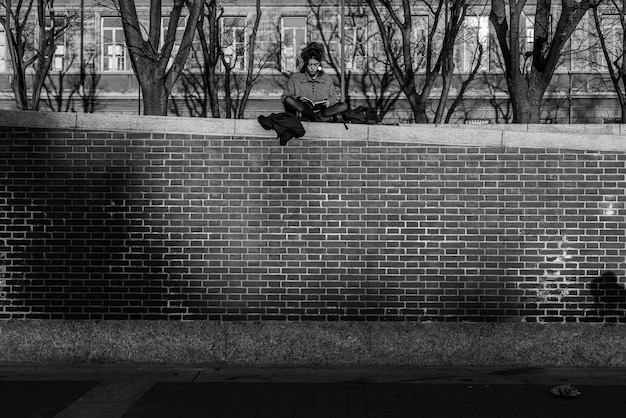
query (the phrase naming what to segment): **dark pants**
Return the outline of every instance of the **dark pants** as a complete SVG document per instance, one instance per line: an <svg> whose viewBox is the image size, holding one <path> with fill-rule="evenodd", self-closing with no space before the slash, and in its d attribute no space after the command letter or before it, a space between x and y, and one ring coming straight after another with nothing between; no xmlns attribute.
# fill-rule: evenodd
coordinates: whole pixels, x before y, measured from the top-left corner
<svg viewBox="0 0 626 418"><path fill-rule="evenodd" d="M330 117L344 112L348 110L348 106L345 102L340 102L319 111L319 117L317 114L311 107L293 97L289 96L285 98L284 103L285 110L290 113L294 113L301 112L309 121L315 121L320 120L320 117Z"/></svg>

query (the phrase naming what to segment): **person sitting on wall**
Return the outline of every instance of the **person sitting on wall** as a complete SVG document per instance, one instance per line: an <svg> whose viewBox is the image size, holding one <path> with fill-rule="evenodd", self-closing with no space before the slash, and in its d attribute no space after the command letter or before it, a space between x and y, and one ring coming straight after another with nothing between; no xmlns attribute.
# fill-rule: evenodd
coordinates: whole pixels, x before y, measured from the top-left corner
<svg viewBox="0 0 626 418"><path fill-rule="evenodd" d="M324 57L324 50L321 44L313 42L305 47L301 53L301 57L303 62L301 70L291 75L285 88L281 99L287 112L302 116L309 121L320 121L324 118L331 117L345 112L348 108L347 104L339 101L337 91L331 77L322 70L321 62Z"/></svg>

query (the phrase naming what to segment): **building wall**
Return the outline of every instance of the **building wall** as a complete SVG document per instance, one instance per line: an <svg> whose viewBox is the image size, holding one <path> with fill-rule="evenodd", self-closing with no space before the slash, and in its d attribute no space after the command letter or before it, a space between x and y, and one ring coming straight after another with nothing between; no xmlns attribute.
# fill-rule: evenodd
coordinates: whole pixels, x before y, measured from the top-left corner
<svg viewBox="0 0 626 418"><path fill-rule="evenodd" d="M592 322L624 322L626 298L620 278L624 276L624 217L626 158L625 151L575 151L565 140L562 148L538 146L545 134L537 134L538 142L520 146L438 145L414 132L382 127L375 139L294 139L284 148L270 135L213 135L158 132L77 131L47 128L3 127L0 132L0 242L1 318L78 319L199 319L226 320ZM453 129L441 135L457 138L460 132Z"/></svg>
<svg viewBox="0 0 626 418"><path fill-rule="evenodd" d="M108 71L104 67L105 37L102 29L103 17L115 17L116 11L97 2L85 1L81 20L79 0L55 1L56 14L68 16L73 25L59 45L64 44L66 54L63 69L55 68L47 82L49 93L44 92L43 109L80 112L141 113L140 92L127 55L125 70ZM250 106L245 117L254 118L259 114L258 109L280 109L279 100L283 85L293 68L283 68L280 61L285 52L278 53L277 48L281 43L281 18L295 16L306 17L306 41L322 41L337 63L340 47L338 29L339 1L308 2L303 0L284 2L263 0L263 11L256 52L259 60L274 63L262 70L262 75L254 84ZM564 58L546 95L542 119L552 123L600 123L620 117L619 105L606 74L587 68L577 68L570 59ZM386 123L411 123L413 118L404 96L400 94L397 101L391 100L400 89L396 82L382 88L382 75L391 71L379 68L371 72L364 72L356 66L347 70L346 98L353 108L364 103L380 109ZM473 85L466 94L466 98L451 119L451 123L462 123L468 120L481 120L496 123L510 122L512 116L502 72L491 65L479 73ZM198 116L202 100L191 99L193 90L201 86L197 83L198 63L190 58L186 74L196 75L179 81L172 94L173 100L169 110L171 115ZM83 59L87 64L87 86L95 87L95 93L89 97L96 103L93 107L85 107L77 94L81 29L83 42ZM254 1L220 2L224 7L224 17L246 17L248 34L255 12ZM10 86L10 62L4 61L0 78L0 109L16 109ZM370 61L380 62L373 45L378 43L374 24L370 16L367 26L366 47ZM368 8L365 2L346 2L347 23L352 17L366 15ZM432 93L432 100L428 107L429 116L433 118L439 99L440 82L437 82ZM137 7L139 16L147 21L148 1L137 1ZM454 98L467 74L463 74L453 83L450 104ZM237 74L240 78L233 92L234 97L240 96L245 72L240 70ZM337 86L340 80L336 70L327 61L325 70L336 76ZM169 15L171 5L164 5L163 17ZM424 13L418 5L413 8L418 15ZM584 20L585 30L589 29L590 21ZM63 98L57 93L63 85ZM582 53L588 53L590 48L584 47ZM5 46L5 58L8 59L8 50Z"/></svg>

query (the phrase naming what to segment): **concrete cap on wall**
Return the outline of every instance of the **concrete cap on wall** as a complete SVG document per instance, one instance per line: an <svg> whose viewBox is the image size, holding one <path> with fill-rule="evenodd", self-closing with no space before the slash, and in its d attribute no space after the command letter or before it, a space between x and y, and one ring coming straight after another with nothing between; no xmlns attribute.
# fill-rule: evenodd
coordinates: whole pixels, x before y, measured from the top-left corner
<svg viewBox="0 0 626 418"><path fill-rule="evenodd" d="M586 125L508 124L474 125L448 124L366 125L335 123L303 123L306 133L303 139L343 140L445 145L452 146L542 148L605 151L626 151L626 125L617 124L607 125ZM226 119L125 115L106 113L70 113L0 110L0 126L105 131L180 133L221 136L275 137L274 132L263 129L256 119Z"/></svg>

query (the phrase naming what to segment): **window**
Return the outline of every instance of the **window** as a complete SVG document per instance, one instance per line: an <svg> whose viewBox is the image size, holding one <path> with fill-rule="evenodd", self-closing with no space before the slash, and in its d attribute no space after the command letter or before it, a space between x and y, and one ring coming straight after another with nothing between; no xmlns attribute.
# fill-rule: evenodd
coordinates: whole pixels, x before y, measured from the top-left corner
<svg viewBox="0 0 626 418"><path fill-rule="evenodd" d="M372 33L373 35L370 42L370 68L374 71L378 73L386 73L390 72L388 60L386 54L384 45L381 33L378 28L374 23L369 26L375 28ZM393 26L389 29L393 31Z"/></svg>
<svg viewBox="0 0 626 418"><path fill-rule="evenodd" d="M246 17L224 17L222 20L222 46L225 60L232 69L237 70L246 70Z"/></svg>
<svg viewBox="0 0 626 418"><path fill-rule="evenodd" d="M411 37L412 41L411 48L413 52L413 57L415 69L420 70L425 70L426 64L426 60L429 24L429 17L426 15L413 15L411 24L412 30Z"/></svg>
<svg viewBox="0 0 626 418"><path fill-rule="evenodd" d="M414 71L421 71L425 70L429 24L429 17L426 15L413 15L411 25L411 40L410 49L412 56ZM371 36L369 44L371 49L370 56L371 68L375 71L380 73L389 72L389 64L387 56L387 52L380 32L377 25L373 23L375 29L374 36ZM386 35L389 39L390 53L401 66L403 63L403 45L402 30L393 22L386 23Z"/></svg>
<svg viewBox="0 0 626 418"><path fill-rule="evenodd" d="M623 30L619 15L613 14L603 14L601 20L601 30L609 57L611 64L616 61L621 63L623 59L622 43L623 35ZM594 54L594 63L598 65L602 70L607 70L608 64L601 46L598 39Z"/></svg>
<svg viewBox="0 0 626 418"><path fill-rule="evenodd" d="M532 53L534 45L534 26L533 17L529 16L524 13L520 22L520 30L522 33L520 41L520 47L522 54L528 54Z"/></svg>
<svg viewBox="0 0 626 418"><path fill-rule="evenodd" d="M125 46L125 41L121 18L117 17L103 17L101 30L102 36L102 71L114 72L125 71L130 71L131 67L127 49Z"/></svg>
<svg viewBox="0 0 626 418"><path fill-rule="evenodd" d="M46 17L45 22L45 36L48 37L51 30L55 31L57 35L54 39L56 46L50 69L52 71L61 71L65 70L64 66L65 66L67 46L67 18L64 16L55 16L54 21L54 26L50 17Z"/></svg>
<svg viewBox="0 0 626 418"><path fill-rule="evenodd" d="M314 21L306 22L316 29L308 33L307 44L311 42L317 42L323 45L326 53L325 58L326 63L331 64L330 68L323 64L325 71L340 67L342 48L340 29L340 16L335 8L328 8L328 9L316 11L311 17ZM348 37L348 23L349 18L346 17L345 35ZM348 51L346 43L343 44L346 45L345 53L347 58ZM297 45L301 52L303 44Z"/></svg>
<svg viewBox="0 0 626 418"><path fill-rule="evenodd" d="M7 52L6 45L6 36L4 28L1 24L0 26L0 72L7 72L7 61L6 56Z"/></svg>
<svg viewBox="0 0 626 418"><path fill-rule="evenodd" d="M477 63L479 56L479 46L483 47L481 62L479 69L486 72L488 68L488 57L489 51L488 47L489 39L489 21L487 16L466 16L463 28L459 33L456 44L455 59L457 68L461 72L469 73L473 70Z"/></svg>
<svg viewBox="0 0 626 418"><path fill-rule="evenodd" d="M281 71L294 72L298 70L298 59L301 49L305 46L306 38L306 17L283 17L281 24L282 50L281 65Z"/></svg>
<svg viewBox="0 0 626 418"><path fill-rule="evenodd" d="M367 18L363 16L351 16L346 18L346 23L344 31L345 41L345 66L346 70L361 72L366 70L368 57L367 32Z"/></svg>

